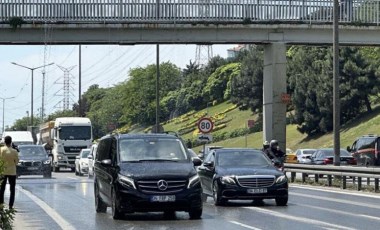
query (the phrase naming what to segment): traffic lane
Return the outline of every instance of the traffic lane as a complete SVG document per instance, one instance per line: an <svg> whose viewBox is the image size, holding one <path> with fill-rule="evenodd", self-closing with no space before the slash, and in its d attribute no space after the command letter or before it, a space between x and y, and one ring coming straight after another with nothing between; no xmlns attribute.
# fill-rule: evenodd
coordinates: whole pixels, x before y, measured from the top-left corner
<svg viewBox="0 0 380 230"><path fill-rule="evenodd" d="M325 221L326 216L337 216L337 213L329 212L335 208L324 204L325 208L318 211L312 208L321 205L319 200L313 203L309 201L316 198L307 197L304 202L299 202L300 199L298 193L302 195L312 193L317 196L323 196L327 192L315 191L305 191L299 188L290 188L291 193L288 207L276 207L274 200L266 200L264 206L255 205L250 202L243 201L231 202L227 206L221 207L217 207L212 204L212 199L208 199L204 206L204 213L201 220L189 220L188 214L184 212L177 212L175 220L165 220L162 213L140 213L128 215L122 220L112 220L109 208L107 213L103 214L97 214L94 207L93 188L93 181L85 177L76 177L71 173L63 174L57 173L52 179L28 180L20 181L23 186L42 199L60 215L65 220L76 228L105 229L123 229L127 228L144 229L232 229L306 229L317 229L326 228L345 229L336 226L336 217ZM349 226L346 222L340 226ZM346 214L343 219L347 219ZM362 218L359 222L363 222Z"/></svg>

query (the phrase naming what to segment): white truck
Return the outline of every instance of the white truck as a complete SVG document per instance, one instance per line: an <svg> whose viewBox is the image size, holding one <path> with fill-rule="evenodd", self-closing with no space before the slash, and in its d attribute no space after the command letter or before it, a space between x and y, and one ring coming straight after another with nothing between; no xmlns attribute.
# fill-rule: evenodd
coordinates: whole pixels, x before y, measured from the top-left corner
<svg viewBox="0 0 380 230"><path fill-rule="evenodd" d="M2 142L4 142L4 138L5 136L9 136L12 138L12 142L16 145L23 145L27 144L27 145L31 144L35 144L34 141L32 134L30 131L4 131L2 135Z"/></svg>
<svg viewBox="0 0 380 230"><path fill-rule="evenodd" d="M74 173L75 169L75 160L81 150L87 148L91 148L93 139L92 132L92 127L90 119L81 117L61 117L45 123L40 126L40 144L44 145L48 151L51 158L53 172L58 172L62 168L70 168Z"/></svg>

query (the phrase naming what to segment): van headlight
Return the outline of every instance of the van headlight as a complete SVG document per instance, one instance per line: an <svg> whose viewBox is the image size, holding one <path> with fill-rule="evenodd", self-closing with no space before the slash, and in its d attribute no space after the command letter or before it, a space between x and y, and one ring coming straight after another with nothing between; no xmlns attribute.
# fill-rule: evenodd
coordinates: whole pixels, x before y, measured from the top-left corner
<svg viewBox="0 0 380 230"><path fill-rule="evenodd" d="M281 175L283 176L279 176L276 180L276 183L279 184L287 182L287 177L285 175Z"/></svg>
<svg viewBox="0 0 380 230"><path fill-rule="evenodd" d="M42 163L45 164L50 164L52 162L50 160L46 160Z"/></svg>
<svg viewBox="0 0 380 230"><path fill-rule="evenodd" d="M200 183L199 177L198 174L196 174L190 178L189 181L187 188L189 189L189 188L193 187L199 183Z"/></svg>
<svg viewBox="0 0 380 230"><path fill-rule="evenodd" d="M129 177L124 176L120 174L118 174L118 176L117 180L121 185L125 187L130 188L136 189L136 187L133 179Z"/></svg>

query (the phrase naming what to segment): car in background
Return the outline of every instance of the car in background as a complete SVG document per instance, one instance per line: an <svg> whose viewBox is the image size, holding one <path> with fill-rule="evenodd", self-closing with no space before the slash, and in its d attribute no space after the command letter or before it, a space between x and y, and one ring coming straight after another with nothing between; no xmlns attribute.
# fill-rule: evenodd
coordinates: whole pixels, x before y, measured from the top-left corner
<svg viewBox="0 0 380 230"><path fill-rule="evenodd" d="M221 146L206 146L200 150L199 153L199 157L201 160L205 159L210 152L211 151L214 149L219 149L224 147Z"/></svg>
<svg viewBox="0 0 380 230"><path fill-rule="evenodd" d="M333 164L335 156L333 148L320 148L322 149L318 149L311 155L310 160L310 164L324 165ZM341 148L340 153L340 165L356 165L357 163L355 158L351 156L351 154L346 150Z"/></svg>
<svg viewBox="0 0 380 230"><path fill-rule="evenodd" d="M287 148L286 147L286 151L285 162L288 163L297 163L297 158L295 152L294 153L291 149Z"/></svg>
<svg viewBox="0 0 380 230"><path fill-rule="evenodd" d="M75 165L75 175L77 175L81 176L86 173L88 173L88 156L91 150L92 149L82 149L79 154L80 155L76 156Z"/></svg>
<svg viewBox="0 0 380 230"><path fill-rule="evenodd" d="M98 144L94 144L91 146L91 150L88 156L88 177L90 178L94 176L94 161L96 154Z"/></svg>
<svg viewBox="0 0 380 230"><path fill-rule="evenodd" d="M347 146L347 151L349 151L356 160L358 164L358 165L369 166L380 166L380 136L372 134L367 134L369 135L364 135L356 139L354 142L351 146Z"/></svg>
<svg viewBox="0 0 380 230"><path fill-rule="evenodd" d="M111 211L113 219L120 219L125 213L144 212L164 212L164 215L173 217L176 211L183 211L188 212L190 219L197 219L201 218L203 208L202 197L202 189L199 178L194 166L199 166L201 162L191 156L182 139L176 135L160 133L152 133L148 134L115 134L102 137L99 142L94 167L95 172L94 183L94 188L95 206L96 212L107 212L107 207L111 207Z"/></svg>
<svg viewBox="0 0 380 230"><path fill-rule="evenodd" d="M229 200L248 200L261 201L264 199L275 199L277 206L285 206L288 201L288 180L285 174L276 168L271 161L261 150L242 148L223 148L221 149L213 149L198 169L198 173L200 178L203 190L202 200L206 201L208 196L213 197L215 205L223 205Z"/></svg>
<svg viewBox="0 0 380 230"><path fill-rule="evenodd" d="M52 174L51 167L51 163L47 153L43 146L39 145L18 145L19 153L19 162L16 168L17 176L28 175L43 175L44 178L51 178Z"/></svg>
<svg viewBox="0 0 380 230"><path fill-rule="evenodd" d="M311 160L310 159L311 155L317 150L315 149L297 149L295 153L295 154L297 158L297 163L305 164L309 164Z"/></svg>

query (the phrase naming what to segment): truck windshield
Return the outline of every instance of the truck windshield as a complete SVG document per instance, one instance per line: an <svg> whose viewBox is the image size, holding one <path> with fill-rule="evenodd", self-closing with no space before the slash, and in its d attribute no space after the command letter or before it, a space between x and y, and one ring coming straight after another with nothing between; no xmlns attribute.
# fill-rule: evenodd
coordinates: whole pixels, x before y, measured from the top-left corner
<svg viewBox="0 0 380 230"><path fill-rule="evenodd" d="M66 140L87 140L91 139L91 127L89 126L61 126L59 130L59 139Z"/></svg>

